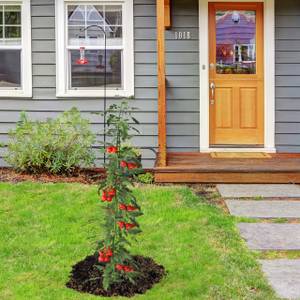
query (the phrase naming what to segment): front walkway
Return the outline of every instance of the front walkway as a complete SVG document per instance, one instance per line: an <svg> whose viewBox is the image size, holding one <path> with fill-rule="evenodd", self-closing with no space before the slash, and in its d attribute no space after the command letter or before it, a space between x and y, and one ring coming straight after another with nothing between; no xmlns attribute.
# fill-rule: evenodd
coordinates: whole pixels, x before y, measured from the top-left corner
<svg viewBox="0 0 300 300"><path fill-rule="evenodd" d="M218 185L218 190L223 198L227 198L225 202L231 214L238 217L252 218L256 219L257 223L241 223L238 225L240 233L246 241L249 248L258 251L300 251L300 187L296 185ZM271 260L260 260L263 270L270 283L279 296L285 299L300 299L300 259L275 259Z"/></svg>

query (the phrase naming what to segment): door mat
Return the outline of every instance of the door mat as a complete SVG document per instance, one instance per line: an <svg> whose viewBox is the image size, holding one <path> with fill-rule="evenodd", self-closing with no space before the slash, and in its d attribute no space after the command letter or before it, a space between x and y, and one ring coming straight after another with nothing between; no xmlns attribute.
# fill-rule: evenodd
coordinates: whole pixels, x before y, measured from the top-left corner
<svg viewBox="0 0 300 300"><path fill-rule="evenodd" d="M216 152L210 154L212 158L225 158L240 159L244 159L242 158L249 159L271 159L272 157L271 155L267 153L263 153L259 152L260 153L238 152Z"/></svg>

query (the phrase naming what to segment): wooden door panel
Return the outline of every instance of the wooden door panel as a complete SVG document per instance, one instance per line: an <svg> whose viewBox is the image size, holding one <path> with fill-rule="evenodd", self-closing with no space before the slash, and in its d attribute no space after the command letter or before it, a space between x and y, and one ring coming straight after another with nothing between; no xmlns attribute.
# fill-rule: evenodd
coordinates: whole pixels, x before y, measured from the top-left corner
<svg viewBox="0 0 300 300"><path fill-rule="evenodd" d="M209 21L210 39L209 43L210 55L210 83L214 83L215 90L210 92L210 142L211 146L218 145L228 145L232 146L247 145L263 145L264 141L264 75L263 52L263 3L245 3L219 2L209 4ZM248 29L247 24L251 25Z"/></svg>
<svg viewBox="0 0 300 300"><path fill-rule="evenodd" d="M232 114L233 110L233 93L232 88L216 88L215 97L215 107L216 113L215 111L216 118L215 122L217 128L232 128L233 124L233 118Z"/></svg>
<svg viewBox="0 0 300 300"><path fill-rule="evenodd" d="M239 97L240 114L239 112L240 120L240 128L244 129L249 128L256 129L258 126L257 120L258 118L257 114L258 108L258 104L257 102L259 101L257 93L257 88L240 88Z"/></svg>

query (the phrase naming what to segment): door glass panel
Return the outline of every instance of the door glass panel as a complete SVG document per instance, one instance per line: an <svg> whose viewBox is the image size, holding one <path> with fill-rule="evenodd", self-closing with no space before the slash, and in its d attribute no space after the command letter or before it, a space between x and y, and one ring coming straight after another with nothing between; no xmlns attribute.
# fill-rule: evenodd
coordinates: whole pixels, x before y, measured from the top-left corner
<svg viewBox="0 0 300 300"><path fill-rule="evenodd" d="M216 13L216 70L217 74L256 74L256 11L228 11L218 10Z"/></svg>

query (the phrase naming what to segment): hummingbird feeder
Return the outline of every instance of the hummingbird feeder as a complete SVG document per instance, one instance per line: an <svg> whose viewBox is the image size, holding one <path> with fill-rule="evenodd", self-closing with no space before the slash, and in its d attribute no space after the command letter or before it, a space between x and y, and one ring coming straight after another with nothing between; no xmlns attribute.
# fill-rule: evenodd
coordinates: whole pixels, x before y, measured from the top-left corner
<svg viewBox="0 0 300 300"><path fill-rule="evenodd" d="M80 47L80 57L76 62L77 65L85 65L89 63L88 59L85 56L85 47Z"/></svg>

